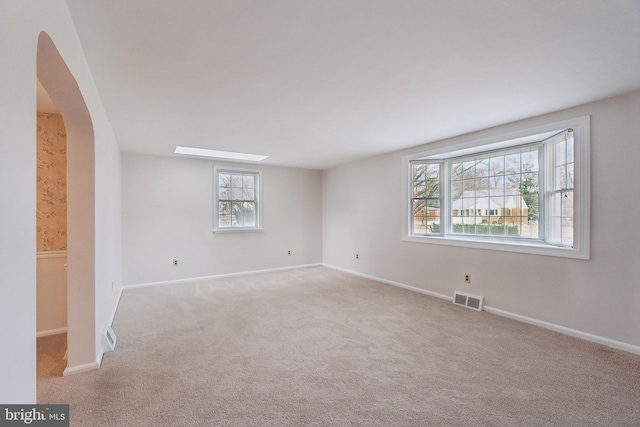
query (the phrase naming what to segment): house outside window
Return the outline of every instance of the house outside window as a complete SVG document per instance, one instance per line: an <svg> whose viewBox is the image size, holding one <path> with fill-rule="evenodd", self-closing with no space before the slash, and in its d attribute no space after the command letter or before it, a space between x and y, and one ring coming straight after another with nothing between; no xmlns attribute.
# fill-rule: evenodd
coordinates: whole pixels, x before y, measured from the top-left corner
<svg viewBox="0 0 640 427"><path fill-rule="evenodd" d="M562 123L572 125L556 129L557 124L516 136L461 144L448 151L443 148L402 159L408 164L407 236L405 240L544 254L581 258L588 258L589 176L589 117Z"/></svg>
<svg viewBox="0 0 640 427"><path fill-rule="evenodd" d="M258 170L220 168L214 167L214 232L235 231L261 231L261 183L262 173Z"/></svg>

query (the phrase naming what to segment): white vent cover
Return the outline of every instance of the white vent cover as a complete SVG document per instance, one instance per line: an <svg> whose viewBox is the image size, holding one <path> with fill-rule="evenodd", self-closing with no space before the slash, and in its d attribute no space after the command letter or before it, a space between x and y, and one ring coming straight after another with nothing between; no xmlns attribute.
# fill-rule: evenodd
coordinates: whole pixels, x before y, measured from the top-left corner
<svg viewBox="0 0 640 427"><path fill-rule="evenodd" d="M484 297L477 296L468 294L461 292L455 291L453 301L454 304L480 311L482 310L483 301Z"/></svg>
<svg viewBox="0 0 640 427"><path fill-rule="evenodd" d="M112 351L115 349L116 343L116 336L114 332L111 327L107 327L103 335L103 347L106 351L106 349L111 349L108 351Z"/></svg>

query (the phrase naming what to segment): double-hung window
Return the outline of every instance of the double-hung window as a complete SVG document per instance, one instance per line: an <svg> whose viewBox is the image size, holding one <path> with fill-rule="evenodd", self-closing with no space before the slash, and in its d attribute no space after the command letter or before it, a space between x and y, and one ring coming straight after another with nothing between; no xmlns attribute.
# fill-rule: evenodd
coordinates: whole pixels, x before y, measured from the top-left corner
<svg viewBox="0 0 640 427"><path fill-rule="evenodd" d="M407 222L407 240L580 258L589 258L589 117L573 120L507 136L457 144L453 147L436 149L405 158L408 179Z"/></svg>
<svg viewBox="0 0 640 427"><path fill-rule="evenodd" d="M260 198L261 190L261 171L257 170L219 168L214 167L214 232L231 231L257 231L261 229L261 202Z"/></svg>

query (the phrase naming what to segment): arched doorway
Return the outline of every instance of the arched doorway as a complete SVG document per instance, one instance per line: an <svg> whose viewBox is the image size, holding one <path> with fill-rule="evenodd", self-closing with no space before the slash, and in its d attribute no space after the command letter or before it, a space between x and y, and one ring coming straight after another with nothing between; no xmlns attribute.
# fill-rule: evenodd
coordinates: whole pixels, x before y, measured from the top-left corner
<svg viewBox="0 0 640 427"><path fill-rule="evenodd" d="M66 366L67 295L66 252L67 247L66 230L67 219L66 204L66 129L60 112L37 79L36 156L37 160L36 191L36 283L37 380L62 376Z"/></svg>
<svg viewBox="0 0 640 427"><path fill-rule="evenodd" d="M37 76L64 118L67 135L67 261L68 265L67 282L67 320L68 364L65 375L97 368L96 353L95 318L95 145L93 125L91 117L77 83L52 40L46 33L41 32L38 39L37 62Z"/></svg>

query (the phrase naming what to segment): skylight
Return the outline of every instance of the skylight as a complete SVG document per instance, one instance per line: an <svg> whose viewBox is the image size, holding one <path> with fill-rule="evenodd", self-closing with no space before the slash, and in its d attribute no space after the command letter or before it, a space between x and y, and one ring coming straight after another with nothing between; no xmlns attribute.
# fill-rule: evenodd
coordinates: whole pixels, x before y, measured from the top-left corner
<svg viewBox="0 0 640 427"><path fill-rule="evenodd" d="M215 150L182 146L176 146L174 153L179 154L214 158L230 160L249 161L256 161L254 162L262 161L270 156L252 154Z"/></svg>

